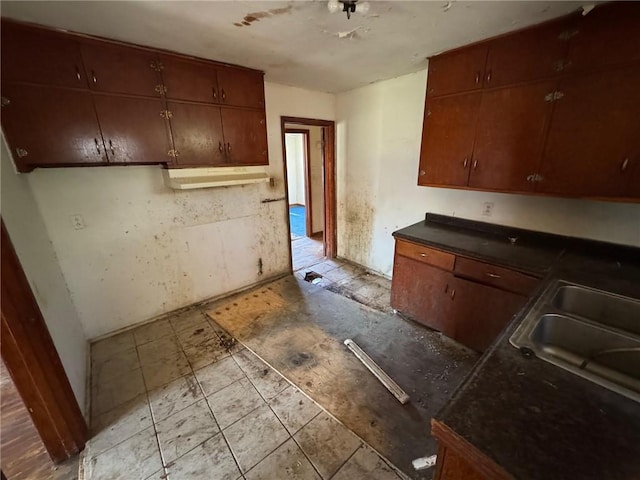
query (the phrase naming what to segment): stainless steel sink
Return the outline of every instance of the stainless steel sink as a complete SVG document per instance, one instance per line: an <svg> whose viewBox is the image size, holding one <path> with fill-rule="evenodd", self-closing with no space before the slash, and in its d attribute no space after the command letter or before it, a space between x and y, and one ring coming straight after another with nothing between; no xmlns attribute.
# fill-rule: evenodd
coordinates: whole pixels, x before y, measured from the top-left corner
<svg viewBox="0 0 640 480"><path fill-rule="evenodd" d="M594 321L640 335L640 302L624 297L597 290L574 285L559 287L552 301L553 306L560 310L571 314L590 319Z"/></svg>
<svg viewBox="0 0 640 480"><path fill-rule="evenodd" d="M543 293L510 339L511 343L527 355L532 355L640 402L640 301L591 288L560 281L556 281Z"/></svg>

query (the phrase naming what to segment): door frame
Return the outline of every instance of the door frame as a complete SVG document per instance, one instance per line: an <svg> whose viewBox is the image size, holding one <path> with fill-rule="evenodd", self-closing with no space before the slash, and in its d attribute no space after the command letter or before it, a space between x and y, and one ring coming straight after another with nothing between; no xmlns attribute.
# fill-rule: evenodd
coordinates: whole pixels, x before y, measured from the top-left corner
<svg viewBox="0 0 640 480"><path fill-rule="evenodd" d="M73 392L43 317L7 231L4 222L1 220L1 327L0 346L2 359L30 415L42 441L53 462L60 463L82 450L88 438L87 424Z"/></svg>
<svg viewBox="0 0 640 480"><path fill-rule="evenodd" d="M288 180L286 164L286 151L285 136L286 124L296 124L323 127L324 148L323 152L324 160L323 165L324 187L324 224L323 239L324 255L330 259L337 257L337 229L336 212L337 208L336 185L336 169L335 122L330 120L315 119L298 117L281 116L281 137L283 153L283 163L286 201L288 206L289 199L288 192ZM287 214L288 238L290 267L290 271L294 270L292 264L291 229L289 215Z"/></svg>
<svg viewBox="0 0 640 480"><path fill-rule="evenodd" d="M311 189L312 189L310 173L310 130L297 128L285 128L285 138L287 134L299 134L303 135L304 147L304 173L303 177L305 189L305 210L306 236L311 237L313 233L312 228L312 213L313 211ZM284 159L286 163L286 146L285 144Z"/></svg>

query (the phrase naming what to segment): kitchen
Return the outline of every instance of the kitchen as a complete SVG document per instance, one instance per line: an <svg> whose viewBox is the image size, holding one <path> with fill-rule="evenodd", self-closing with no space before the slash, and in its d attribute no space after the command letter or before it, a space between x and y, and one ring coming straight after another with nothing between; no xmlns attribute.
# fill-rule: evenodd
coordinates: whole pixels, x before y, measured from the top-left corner
<svg viewBox="0 0 640 480"><path fill-rule="evenodd" d="M226 42L221 50L239 51L237 60L203 52L188 41L181 52L266 70L265 97L268 162L263 171L275 181L244 186L176 191L167 188L158 166L38 168L24 175L13 175L10 156L3 146L3 219L46 319L57 319L47 324L80 406L84 404L86 342L207 299L218 298L289 272L287 219L281 202L261 202L284 196L280 116L291 116L336 121L336 256L387 277L393 277L395 240L432 248L445 254L438 270L459 279L459 257L516 269L516 273L539 279L525 293L535 299L548 273L565 259L595 247L564 239L580 238L620 245L621 257L633 257L626 248L640 245L640 215L632 194L623 201L601 201L603 195L556 191L549 195L503 193L508 187L434 188L415 184L433 184L430 168L418 167L423 138L427 68L422 58L517 29L509 24L512 13L495 5L470 6L459 1L397 6L405 20L411 7L433 21L435 32L452 22L447 39L395 73L391 64L383 82L340 84L340 76L304 77L293 87L277 67L241 61L241 43ZM3 2L3 16L171 50L171 38L149 41L153 25L137 33L135 21L152 14L160 26L175 12L169 2L154 13L144 4L130 3L129 19L109 32L107 19L123 21L109 4L99 4L91 15L44 5ZM468 238L456 246L448 220L432 216L421 232L403 230L424 218L426 213L560 235L560 240L540 234L497 232L504 242L488 253ZM509 4L509 8L521 8L518 26L535 24L573 12L587 20L597 17L599 7L583 16L580 3L548 4ZM348 30L362 23L375 34L375 22L395 12L376 9L376 1L365 16L356 11L349 20L339 11L329 18L325 4L309 4L315 18L336 23L333 28ZM275 13L241 27L228 25L244 35L286 24L291 13ZM332 45L356 50L366 42L368 32L357 30L354 38L332 38ZM268 9L225 3L228 20ZM508 256L529 248L536 262L507 262L494 252L502 250ZM473 161L463 153L455 164L472 180ZM482 15L484 24L467 34L473 15ZM631 153L625 171L636 172L637 153ZM625 37L630 51L637 47L637 34ZM547 175L534 170L523 175L525 185L544 184L525 180L530 175ZM543 103L545 107L556 107L569 97ZM638 297L631 287L623 287L621 294ZM497 234L482 231L476 235L484 240ZM503 322L488 341L490 345L504 327ZM563 196L594 197L601 200L574 199ZM77 230L69 219L80 215ZM416 39L423 27L414 22ZM637 283L637 270L626 274ZM572 262L589 266L589 258ZM506 237L518 237L512 248ZM280 3L270 10L288 7ZM443 98L456 98L448 91ZM474 70L470 82L477 82Z"/></svg>

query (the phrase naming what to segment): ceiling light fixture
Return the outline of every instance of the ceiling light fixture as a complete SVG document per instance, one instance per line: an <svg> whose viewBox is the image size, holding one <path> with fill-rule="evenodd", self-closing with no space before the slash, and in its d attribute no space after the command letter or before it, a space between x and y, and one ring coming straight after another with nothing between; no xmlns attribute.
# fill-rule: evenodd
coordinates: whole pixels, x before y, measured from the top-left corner
<svg viewBox="0 0 640 480"><path fill-rule="evenodd" d="M349 20L352 13L356 13L356 5L358 5L357 11L365 15L369 10L370 6L368 2L363 2L359 3L358 0L329 0L327 6L330 13L334 13L340 10L340 4L342 4L342 11L346 13Z"/></svg>

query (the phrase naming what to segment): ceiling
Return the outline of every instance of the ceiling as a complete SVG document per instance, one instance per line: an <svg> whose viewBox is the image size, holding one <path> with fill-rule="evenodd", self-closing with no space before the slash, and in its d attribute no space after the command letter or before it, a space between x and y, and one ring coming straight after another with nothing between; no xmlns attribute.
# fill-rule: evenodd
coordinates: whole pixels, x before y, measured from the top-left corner
<svg viewBox="0 0 640 480"><path fill-rule="evenodd" d="M120 40L264 70L268 81L315 90L336 93L424 69L428 56L462 45L569 13L578 9L582 3L565 1L372 1L368 15L356 12L349 21L344 13L329 14L326 1L132 1L124 2L102 1L2 1L0 7L2 16Z"/></svg>

